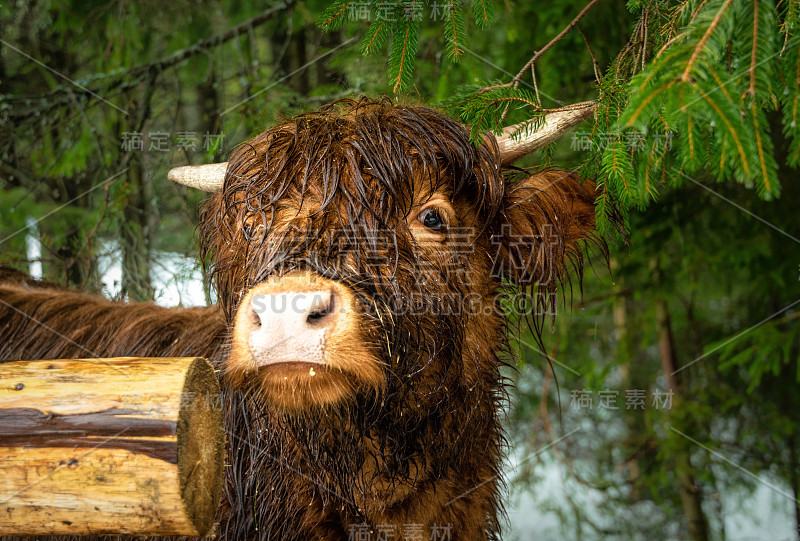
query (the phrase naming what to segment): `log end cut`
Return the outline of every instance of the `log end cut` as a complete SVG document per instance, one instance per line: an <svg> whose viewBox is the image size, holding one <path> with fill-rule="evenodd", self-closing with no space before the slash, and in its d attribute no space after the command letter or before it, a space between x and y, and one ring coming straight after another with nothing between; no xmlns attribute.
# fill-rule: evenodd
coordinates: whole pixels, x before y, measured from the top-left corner
<svg viewBox="0 0 800 541"><path fill-rule="evenodd" d="M183 391L177 426L178 444L178 467L181 495L188 518L195 527L198 536L212 536L216 510L219 505L222 495L225 455L225 441L221 405L220 388L212 366L203 359L195 359L188 370Z"/></svg>

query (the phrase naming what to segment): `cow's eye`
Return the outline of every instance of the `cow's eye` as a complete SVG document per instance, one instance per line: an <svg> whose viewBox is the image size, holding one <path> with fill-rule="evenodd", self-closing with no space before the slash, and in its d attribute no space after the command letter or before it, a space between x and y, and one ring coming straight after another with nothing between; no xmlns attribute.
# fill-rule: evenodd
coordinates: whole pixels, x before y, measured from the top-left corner
<svg viewBox="0 0 800 541"><path fill-rule="evenodd" d="M424 226L433 231L442 231L445 225L444 221L437 210L432 208L422 210L418 219Z"/></svg>

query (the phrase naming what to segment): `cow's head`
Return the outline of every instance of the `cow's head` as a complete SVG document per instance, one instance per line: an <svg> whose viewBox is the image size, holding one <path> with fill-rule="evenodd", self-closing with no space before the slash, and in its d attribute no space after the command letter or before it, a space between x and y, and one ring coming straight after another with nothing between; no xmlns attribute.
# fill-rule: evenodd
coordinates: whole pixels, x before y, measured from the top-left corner
<svg viewBox="0 0 800 541"><path fill-rule="evenodd" d="M388 400L412 421L450 403L447 397L468 401L494 397L500 384L498 352L505 343L506 313L519 305L535 319L553 308L554 294L570 262L581 264L580 240L593 236L595 186L565 171L548 171L509 182L502 173L509 147L519 155L518 144L488 136L479 148L471 144L466 127L429 108L395 106L389 101L347 101L283 122L238 147L227 164L188 171L195 184L219 192L207 201L200 229L203 253L213 264L218 299L233 329L231 351L225 369L230 382L244 390L260 394L271 406L290 412L311 412L334 405L379 409ZM502 301L504 291L522 285L529 302L510 305ZM185 170L170 175L180 181Z"/></svg>

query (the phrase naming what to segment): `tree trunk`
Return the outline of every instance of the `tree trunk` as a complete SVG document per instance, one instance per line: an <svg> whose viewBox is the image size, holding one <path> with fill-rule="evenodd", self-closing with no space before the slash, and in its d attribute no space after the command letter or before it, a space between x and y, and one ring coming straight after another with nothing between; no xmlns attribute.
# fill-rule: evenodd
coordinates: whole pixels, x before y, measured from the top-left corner
<svg viewBox="0 0 800 541"><path fill-rule="evenodd" d="M141 156L134 153L129 162L129 168L127 176L129 193L123 213L124 220L122 224L121 238L122 244L122 269L121 292L125 299L137 301L143 301L152 300L154 295L150 272L151 266L150 225L151 205L149 195L149 184L144 180Z"/></svg>
<svg viewBox="0 0 800 541"><path fill-rule="evenodd" d="M690 452L681 444L681 449L674 458L676 466L676 473L682 505L687 521L690 538L694 541L707 541L709 538L707 521L702 506L702 496L695 482L690 461ZM664 378L668 389L673 391L673 408L679 408L685 398L679 375L674 373L679 367L675 350L670 318L667 303L662 297L656 301L656 320L659 339L659 350ZM677 418L673 409L673 419Z"/></svg>
<svg viewBox="0 0 800 541"><path fill-rule="evenodd" d="M642 370L638 368L637 360L632 354L628 329L628 295L623 292L624 288L620 276L616 280L613 313L615 337L617 344L616 356L621 360L620 367L620 374L624 389L642 389L647 387L647 382L643 380ZM633 502L637 502L647 495L642 492L647 489L641 483L640 457L646 442L642 436L647 434L646 419L641 410L627 408L622 412L628 434L623 443L626 456L630 457L626 463L628 478L631 487L630 498ZM617 262L612 259L609 264L612 269L618 267Z"/></svg>
<svg viewBox="0 0 800 541"><path fill-rule="evenodd" d="M278 78L289 77L282 83L301 96L306 96L310 90L309 74L312 67L300 68L308 62L306 45L310 38L306 34L315 30L306 28L305 24L301 21L295 28L294 10L286 16L286 26L280 25L280 30L273 35L272 45L273 55L277 54Z"/></svg>
<svg viewBox="0 0 800 541"><path fill-rule="evenodd" d="M221 124L219 120L220 102L220 97L214 81L216 75L212 75L212 79L206 84L200 85L198 88L200 99L202 118L207 130L212 136L221 135ZM206 306L211 306L213 303L211 292L211 282L209 274L209 267L204 264L201 267L203 292ZM223 137L221 146L217 148L214 157L214 162L224 161L225 149L226 144ZM190 212L191 220L192 224L199 223L199 214L197 205L192 205ZM255 37L251 34L250 39L255 41Z"/></svg>
<svg viewBox="0 0 800 541"><path fill-rule="evenodd" d="M20 361L0 363L0 457L0 501L4 502L0 520L0 534L30 535L67 534L205 535L211 532L222 492L225 450L219 387L211 364L200 358L119 358L83 360Z"/></svg>
<svg viewBox="0 0 800 541"><path fill-rule="evenodd" d="M127 160L128 168L127 178L128 198L123 213L123 222L121 228L122 269L121 292L123 298L138 301L152 300L155 292L151 282L151 240L157 221L154 215L152 182L146 179L141 151L128 151L130 155L123 157L122 162ZM156 74L152 74L141 90L139 99L132 102L129 108L132 117L136 118L134 125L128 131L136 133L143 130L150 113L150 101L155 90Z"/></svg>

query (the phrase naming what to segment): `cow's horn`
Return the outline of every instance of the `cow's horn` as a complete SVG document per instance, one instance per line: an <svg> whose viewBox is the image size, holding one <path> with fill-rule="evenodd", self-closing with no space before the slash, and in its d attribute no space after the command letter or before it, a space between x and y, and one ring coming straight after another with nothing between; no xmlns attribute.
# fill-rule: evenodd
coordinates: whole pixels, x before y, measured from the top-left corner
<svg viewBox="0 0 800 541"><path fill-rule="evenodd" d="M168 179L175 182L194 188L209 192L218 192L222 191L226 171L228 162L203 165L177 167L170 170L167 175Z"/></svg>
<svg viewBox="0 0 800 541"><path fill-rule="evenodd" d="M581 122L593 114L595 109L593 101L582 106L578 104L573 108L561 111L552 112L545 117L543 125L535 131L515 137L513 135L523 129L528 122L521 123L506 127L497 139L501 157L502 163L507 165L534 151L539 149L556 140L568 130ZM169 180L191 187L210 192L218 192L222 191L227 166L227 162L195 166L186 166L174 168L169 171L167 176Z"/></svg>
<svg viewBox="0 0 800 541"><path fill-rule="evenodd" d="M561 137L566 131L578 124L593 114L595 110L595 102L589 102L585 104L577 104L569 109L550 113L545 116L543 124L536 130L532 130L527 133L522 133L515 137L511 137L516 133L524 130L528 121L506 127L497 138L502 164L508 165L528 154L545 146Z"/></svg>

